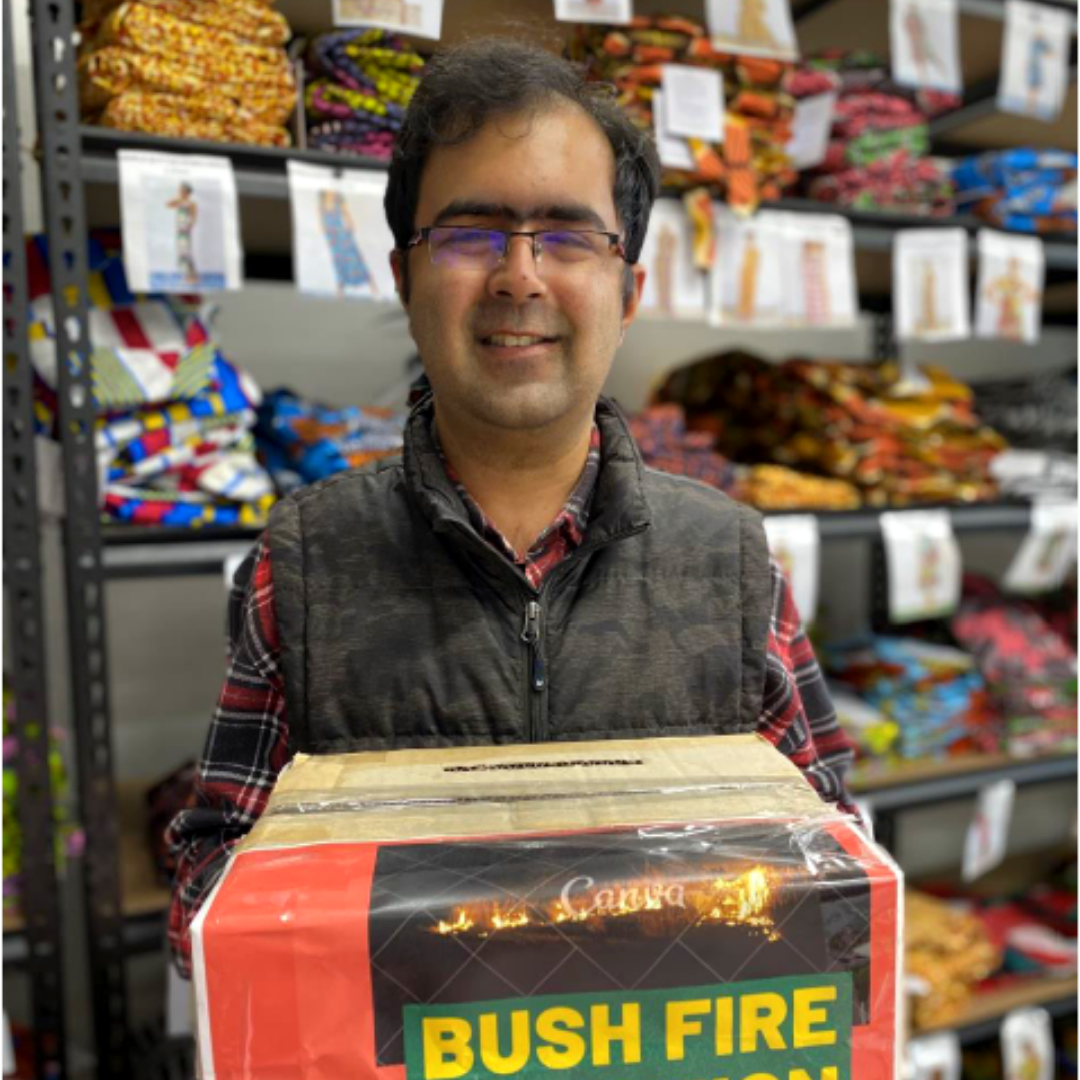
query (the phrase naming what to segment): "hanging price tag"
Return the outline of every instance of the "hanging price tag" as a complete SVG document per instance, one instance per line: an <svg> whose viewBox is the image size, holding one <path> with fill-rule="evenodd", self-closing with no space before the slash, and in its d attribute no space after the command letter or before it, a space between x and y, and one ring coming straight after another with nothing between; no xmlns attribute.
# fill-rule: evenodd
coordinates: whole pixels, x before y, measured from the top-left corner
<svg viewBox="0 0 1080 1080"><path fill-rule="evenodd" d="M857 324L857 298L853 232L850 221L838 215L785 213L781 215L784 246L781 256L783 275L783 298L782 309L785 323L792 326L853 327Z"/></svg>
<svg viewBox="0 0 1080 1080"><path fill-rule="evenodd" d="M443 8L443 0L332 0L332 21L334 26L346 26L374 27L407 33L435 40L440 39Z"/></svg>
<svg viewBox="0 0 1080 1080"><path fill-rule="evenodd" d="M958 1036L953 1032L942 1033L913 1039L907 1045L907 1061L906 1080L961 1080L961 1054Z"/></svg>
<svg viewBox="0 0 1080 1080"><path fill-rule="evenodd" d="M955 610L961 596L962 559L947 511L910 511L882 513L880 520L886 551L890 619L897 624L946 615Z"/></svg>
<svg viewBox="0 0 1080 1080"><path fill-rule="evenodd" d="M805 98L796 102L792 134L785 148L792 161L792 166L797 170L809 169L821 163L826 156L838 94L831 92Z"/></svg>
<svg viewBox="0 0 1080 1080"><path fill-rule="evenodd" d="M753 56L766 56L789 61L797 59L798 51L789 0L706 0L706 20L714 48L724 51Z"/></svg>
<svg viewBox="0 0 1080 1080"><path fill-rule="evenodd" d="M771 554L787 574L792 586L796 606L805 625L812 622L816 615L820 572L820 534L817 517L813 515L781 515L766 517L763 522Z"/></svg>
<svg viewBox="0 0 1080 1080"><path fill-rule="evenodd" d="M974 813L965 838L962 867L962 877L965 882L974 881L1000 864L1005 856L1015 797L1015 782L1005 779L983 787L979 792Z"/></svg>
<svg viewBox="0 0 1080 1080"><path fill-rule="evenodd" d="M1018 237L980 229L977 240L979 268L976 296L975 330L978 337L1035 343L1040 337L1045 258L1042 240L1036 237Z"/></svg>
<svg viewBox="0 0 1080 1080"><path fill-rule="evenodd" d="M557 21L622 25L630 24L633 17L633 9L632 0L555 0L555 17Z"/></svg>
<svg viewBox="0 0 1080 1080"><path fill-rule="evenodd" d="M1001 1024L1000 1037L1005 1080L1055 1080L1055 1050L1051 1018L1045 1009L1039 1008L1017 1009L1007 1015Z"/></svg>
<svg viewBox="0 0 1080 1080"><path fill-rule="evenodd" d="M1075 15L1042 3L1030 3L1023 0L1006 0L1005 23L997 104L999 111L1031 116L1050 122L1060 113L1068 84L1069 47Z"/></svg>
<svg viewBox="0 0 1080 1080"><path fill-rule="evenodd" d="M897 231L893 244L893 303L897 338L904 340L944 341L966 338L970 333L968 259L968 237L964 229L913 229Z"/></svg>
<svg viewBox="0 0 1080 1080"><path fill-rule="evenodd" d="M1078 509L1076 503L1037 501L1032 506L1031 526L1005 575L1004 584L1007 590L1020 593L1032 593L1051 590L1060 586L1077 556L1077 539Z"/></svg>
<svg viewBox="0 0 1080 1080"><path fill-rule="evenodd" d="M652 106L656 144L661 163L665 167L689 171L694 171L694 161L689 145L686 140L670 133L667 127L667 118L663 91L658 89L653 91Z"/></svg>
<svg viewBox="0 0 1080 1080"><path fill-rule="evenodd" d="M959 12L958 0L892 0L890 11L890 40L893 79L899 84L960 94L963 88L960 62L958 24Z"/></svg>
<svg viewBox="0 0 1080 1080"><path fill-rule="evenodd" d="M665 64L662 68L662 100L666 110L665 126L668 134L696 138L713 143L723 142L724 91L721 72L678 64Z"/></svg>
<svg viewBox="0 0 1080 1080"><path fill-rule="evenodd" d="M128 150L118 151L124 267L131 292L196 293L242 287L242 255L236 187L232 164L229 158Z"/></svg>
<svg viewBox="0 0 1080 1080"><path fill-rule="evenodd" d="M654 204L645 241L639 261L647 270L641 305L642 314L671 318L704 319L706 310L709 275L695 268L693 257L693 226L681 203L672 199L660 199Z"/></svg>

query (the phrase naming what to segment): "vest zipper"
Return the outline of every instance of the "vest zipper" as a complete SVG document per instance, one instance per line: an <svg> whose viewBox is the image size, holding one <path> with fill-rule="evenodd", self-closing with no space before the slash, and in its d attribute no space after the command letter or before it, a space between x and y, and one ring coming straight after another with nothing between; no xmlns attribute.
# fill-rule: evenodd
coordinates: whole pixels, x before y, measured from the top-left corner
<svg viewBox="0 0 1080 1080"><path fill-rule="evenodd" d="M540 602L530 599L526 604L521 638L529 647L529 738L530 742L542 741L546 736L542 717L543 693L546 687L546 673L544 659L542 653L540 620L542 612Z"/></svg>

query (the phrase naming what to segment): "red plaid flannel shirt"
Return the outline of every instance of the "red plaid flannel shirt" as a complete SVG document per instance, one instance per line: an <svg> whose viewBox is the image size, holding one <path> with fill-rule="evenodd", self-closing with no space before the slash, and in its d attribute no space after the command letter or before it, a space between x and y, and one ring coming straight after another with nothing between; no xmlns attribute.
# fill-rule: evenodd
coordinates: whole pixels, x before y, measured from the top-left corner
<svg viewBox="0 0 1080 1080"><path fill-rule="evenodd" d="M239 573L230 598L231 661L200 765L196 807L180 813L170 827L170 842L178 862L169 922L169 939L178 968L190 978L190 924L225 866L229 853L264 811L278 775L288 760L288 730L278 628L274 611L271 554L265 536ZM823 799L855 813L843 780L854 753L837 720L820 670L794 604L791 588L781 568L772 562L772 603L764 694L758 731L798 765ZM534 587L583 539L600 462L600 434L594 425L588 458L580 478L561 512L524 556L518 555L446 466L477 532L521 567Z"/></svg>

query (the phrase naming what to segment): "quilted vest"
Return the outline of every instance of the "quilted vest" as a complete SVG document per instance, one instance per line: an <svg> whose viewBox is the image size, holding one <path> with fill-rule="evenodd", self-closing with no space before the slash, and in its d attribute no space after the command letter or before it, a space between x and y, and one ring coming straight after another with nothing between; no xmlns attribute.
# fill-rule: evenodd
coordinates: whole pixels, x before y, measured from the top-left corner
<svg viewBox="0 0 1080 1080"><path fill-rule="evenodd" d="M584 540L535 590L521 571L475 533L430 433L434 403L430 395L415 407L407 424L403 453L370 471L349 471L297 492L275 506L268 529L292 752L322 753L432 746L736 733L755 730L761 708L772 579L763 529L758 514L697 481L648 470L618 408L602 397L595 413L602 437L601 465Z"/></svg>

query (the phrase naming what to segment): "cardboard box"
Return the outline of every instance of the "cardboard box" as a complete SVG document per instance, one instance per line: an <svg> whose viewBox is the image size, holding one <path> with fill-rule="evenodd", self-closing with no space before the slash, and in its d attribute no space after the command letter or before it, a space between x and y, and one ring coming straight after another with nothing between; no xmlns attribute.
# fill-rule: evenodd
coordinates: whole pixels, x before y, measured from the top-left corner
<svg viewBox="0 0 1080 1080"><path fill-rule="evenodd" d="M889 1080L898 1074L898 1001L902 887L900 871L850 820L822 804L794 765L757 736L444 749L298 758L280 778L267 811L235 856L192 928L201 1068L205 1079L491 1080L504 1076L610 1080Z"/></svg>

